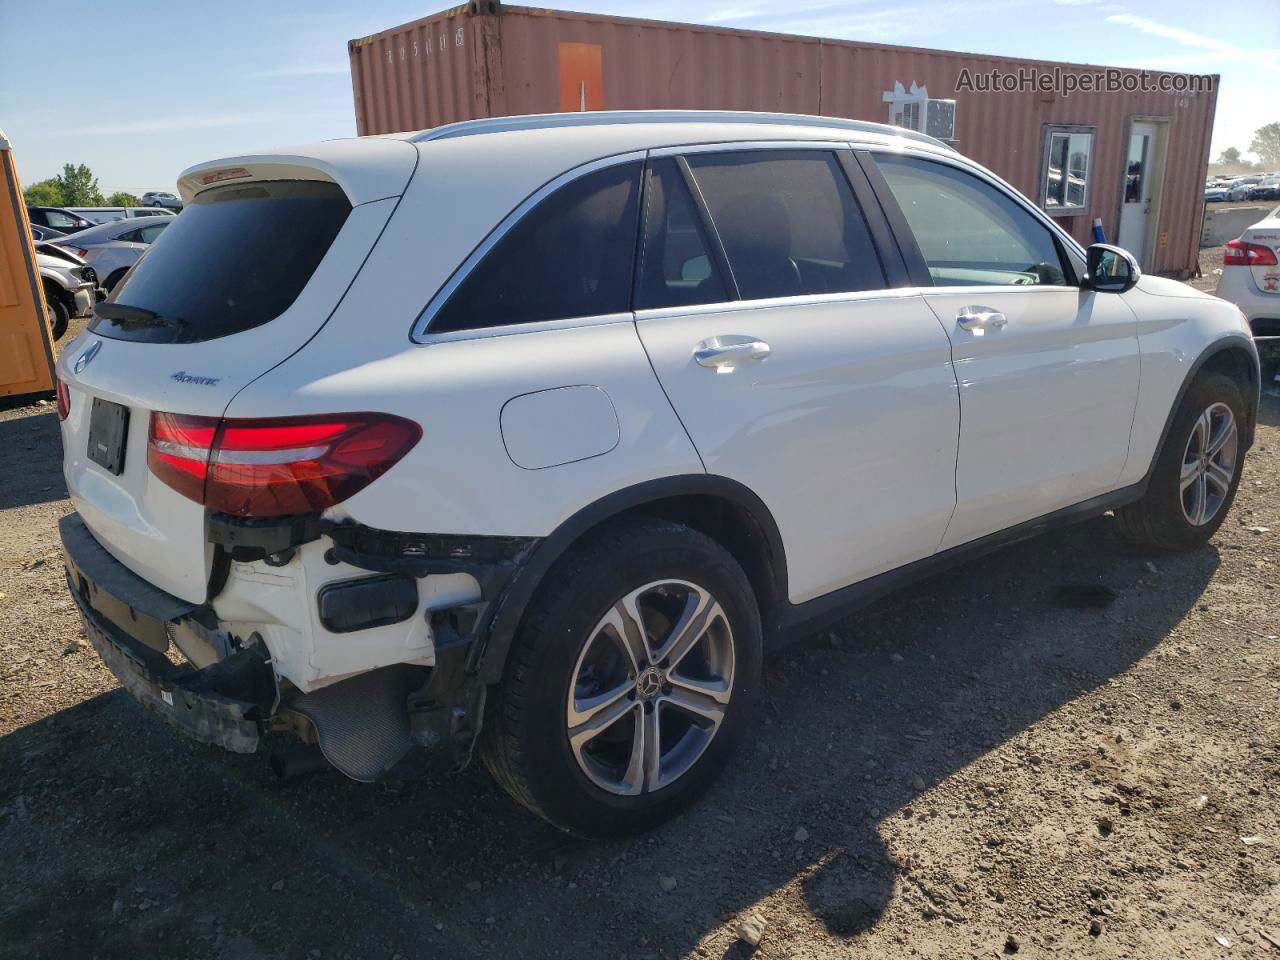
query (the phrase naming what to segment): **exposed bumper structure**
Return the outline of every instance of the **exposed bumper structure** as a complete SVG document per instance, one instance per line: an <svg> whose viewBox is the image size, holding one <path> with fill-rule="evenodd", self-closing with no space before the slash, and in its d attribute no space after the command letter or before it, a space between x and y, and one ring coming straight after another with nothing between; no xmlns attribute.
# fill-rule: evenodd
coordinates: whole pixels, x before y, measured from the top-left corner
<svg viewBox="0 0 1280 960"><path fill-rule="evenodd" d="M317 743L328 763L357 781L406 780L423 776L431 769L458 769L468 762L481 724L488 681L478 668L495 600L533 547L529 540L443 538L344 528L308 520L295 527L212 527L214 543L243 562L269 557L279 562L302 544L325 536L333 539L329 550L361 569L410 577L467 571L481 584L483 599L478 603L426 611L434 646L434 667L401 663L369 670L305 693L279 676L266 642L256 632L247 638L234 637L209 604L188 603L156 587L123 566L97 540L76 513L60 521L69 589L81 612L86 632L104 662L133 696L191 738L241 753L254 752L267 729L290 728ZM219 658L204 669L172 663L165 652L181 631L196 631ZM349 635L352 644L361 641L358 629Z"/></svg>
<svg viewBox="0 0 1280 960"><path fill-rule="evenodd" d="M249 645L203 671L175 665L163 654L168 645L167 623L190 619L199 623L201 609L153 587L124 568L101 547L78 516L73 514L60 521L68 585L84 621L86 634L108 668L137 700L193 739L239 753L253 753L258 747L262 721L275 698L275 681L264 649Z"/></svg>

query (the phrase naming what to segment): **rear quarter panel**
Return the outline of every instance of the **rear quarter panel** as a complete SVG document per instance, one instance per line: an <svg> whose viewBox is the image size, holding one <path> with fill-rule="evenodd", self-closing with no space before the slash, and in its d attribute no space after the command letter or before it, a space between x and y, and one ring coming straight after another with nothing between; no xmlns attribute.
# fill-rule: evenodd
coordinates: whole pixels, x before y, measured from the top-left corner
<svg viewBox="0 0 1280 960"><path fill-rule="evenodd" d="M422 344L373 342L361 337L358 317L335 318L307 348L236 397L227 414L234 416L284 415L332 411L371 410L396 414L420 422L424 436L405 459L359 494L335 508L334 513L377 528L397 531L544 537L580 508L624 487L660 477L703 472L701 461L657 382L629 316L598 325ZM503 406L517 396L579 384L598 388L614 406L618 425L618 443L611 449L584 459L538 469L519 467L510 456L500 428ZM405 334L414 316L402 316Z"/></svg>

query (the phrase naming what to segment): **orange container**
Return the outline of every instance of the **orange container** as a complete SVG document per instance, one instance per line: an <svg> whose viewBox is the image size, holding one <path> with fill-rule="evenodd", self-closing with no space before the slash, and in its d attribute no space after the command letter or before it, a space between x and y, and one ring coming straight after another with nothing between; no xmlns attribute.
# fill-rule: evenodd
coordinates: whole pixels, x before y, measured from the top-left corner
<svg viewBox="0 0 1280 960"><path fill-rule="evenodd" d="M1177 92L1136 88L1143 71L587 14L508 5L495 0L475 1L348 43L358 132L362 135L415 130L473 118L576 110L716 109L798 113L887 122L890 111L885 98L897 85L925 87L932 98L955 101L954 147L1002 176L1034 201L1041 197L1047 130L1075 125L1093 131L1087 208L1058 220L1083 244L1091 242L1092 218L1101 217L1109 239L1115 243L1126 204L1126 168L1135 130L1155 128L1158 159L1152 171L1158 185L1144 218L1143 269L1182 277L1196 268L1210 138L1217 89ZM987 92L960 83L961 75L975 77L993 72L1080 75L1105 70L1135 89L1058 91L1035 89ZM1177 77L1164 71L1145 71L1150 81Z"/></svg>
<svg viewBox="0 0 1280 960"><path fill-rule="evenodd" d="M10 143L0 130L0 168L2 172L4 196L0 204L0 396L49 392L54 389L54 356L46 320L46 307L35 263L35 253L24 201Z"/></svg>

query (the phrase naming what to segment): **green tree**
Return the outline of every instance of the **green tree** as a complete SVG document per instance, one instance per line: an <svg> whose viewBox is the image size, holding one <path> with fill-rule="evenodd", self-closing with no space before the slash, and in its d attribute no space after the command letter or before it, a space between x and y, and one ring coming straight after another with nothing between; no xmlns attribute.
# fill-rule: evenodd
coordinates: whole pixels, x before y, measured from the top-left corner
<svg viewBox="0 0 1280 960"><path fill-rule="evenodd" d="M97 180L85 164L74 165L69 163L64 165L63 173L55 178L61 192L64 206L104 206L104 198L99 188Z"/></svg>
<svg viewBox="0 0 1280 960"><path fill-rule="evenodd" d="M1219 157L1216 163L1224 165L1236 165L1240 163L1241 156L1238 148L1230 147L1221 152Z"/></svg>
<svg viewBox="0 0 1280 960"><path fill-rule="evenodd" d="M62 206L62 194L58 182L54 177L28 185L23 191L26 203L32 206Z"/></svg>
<svg viewBox="0 0 1280 960"><path fill-rule="evenodd" d="M1261 167L1272 169L1280 166L1280 122L1273 122L1259 128L1255 131L1249 151L1259 156Z"/></svg>
<svg viewBox="0 0 1280 960"><path fill-rule="evenodd" d="M139 198L132 194L124 191L117 191L106 198L106 206L114 206L133 207L140 206L140 202Z"/></svg>

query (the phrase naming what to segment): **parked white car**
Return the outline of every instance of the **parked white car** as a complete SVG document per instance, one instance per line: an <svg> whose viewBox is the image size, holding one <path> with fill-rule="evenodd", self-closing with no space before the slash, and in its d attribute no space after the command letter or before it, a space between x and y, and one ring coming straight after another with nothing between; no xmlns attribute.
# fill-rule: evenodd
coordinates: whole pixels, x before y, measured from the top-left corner
<svg viewBox="0 0 1280 960"><path fill-rule="evenodd" d="M123 220L106 223L84 230L58 241L59 245L72 251L93 265L101 278L104 289L110 292L124 275L170 225L177 221L172 217L156 217L145 221Z"/></svg>
<svg viewBox="0 0 1280 960"><path fill-rule="evenodd" d="M96 302L97 276L95 271L80 258L66 251L55 248L52 244L40 243L37 248L36 255L37 266L42 282L51 337L56 341L66 333L70 319L87 316Z"/></svg>
<svg viewBox="0 0 1280 960"><path fill-rule="evenodd" d="M266 729L290 728L319 749L279 763L287 771L320 757L356 780L398 779L467 762L474 748L511 795L558 827L589 837L636 832L672 814L709 784L744 731L761 682L762 644L812 630L887 590L1036 531L1111 511L1140 543L1180 551L1204 545L1223 521L1234 497L1258 411L1258 356L1239 309L1175 281L1143 275L1130 255L1111 246L1082 247L1012 187L934 139L878 124L783 115L658 112L577 114L470 121L416 134L334 141L195 165L179 181L187 208L58 362L66 480L76 511L61 523L70 587L95 648L133 694L195 738L247 753ZM172 642L192 664L179 670L164 655Z"/></svg>
<svg viewBox="0 0 1280 960"><path fill-rule="evenodd" d="M1248 320L1264 360L1264 385L1274 391L1280 383L1280 205L1265 217L1246 229L1240 237L1228 243L1224 252L1223 268L1216 291L1217 296L1238 306Z"/></svg>
<svg viewBox="0 0 1280 960"><path fill-rule="evenodd" d="M1280 337L1280 205L1245 230L1240 237L1228 243L1224 252L1224 264L1216 291L1217 296L1238 306L1246 316L1256 336Z"/></svg>

